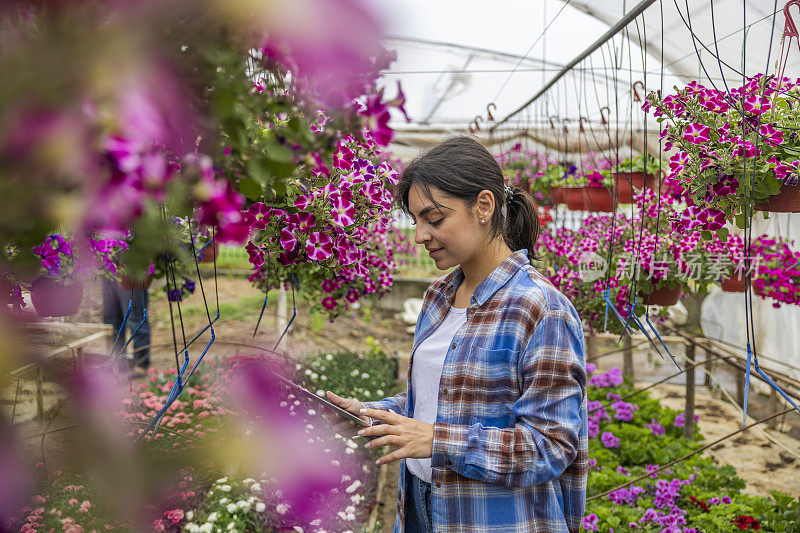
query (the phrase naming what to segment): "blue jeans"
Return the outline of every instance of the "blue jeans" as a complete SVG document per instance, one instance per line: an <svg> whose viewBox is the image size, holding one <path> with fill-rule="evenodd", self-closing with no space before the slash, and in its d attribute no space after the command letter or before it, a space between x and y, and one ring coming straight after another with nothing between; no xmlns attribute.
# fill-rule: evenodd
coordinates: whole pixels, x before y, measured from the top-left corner
<svg viewBox="0 0 800 533"><path fill-rule="evenodd" d="M432 520L431 497L431 484L425 482L414 475L407 470L407 477L408 481L406 498L405 531L408 533L425 533L433 531Z"/></svg>
<svg viewBox="0 0 800 533"><path fill-rule="evenodd" d="M148 306L148 296L147 289L124 290L117 281L103 277L102 282L102 313L104 323L112 325L114 339L121 328L131 298L133 301L130 314L126 323L126 331L122 332L114 347L115 352L120 350L127 339L128 331L131 333L142 323L140 328L133 340L134 352L134 361L139 367L145 369L150 367L150 347L151 339L149 321L143 321L144 311Z"/></svg>

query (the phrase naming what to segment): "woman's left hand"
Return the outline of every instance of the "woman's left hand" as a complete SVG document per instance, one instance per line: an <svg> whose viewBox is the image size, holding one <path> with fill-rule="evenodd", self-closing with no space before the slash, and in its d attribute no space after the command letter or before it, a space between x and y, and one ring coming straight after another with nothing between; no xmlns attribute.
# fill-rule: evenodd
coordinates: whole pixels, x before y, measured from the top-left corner
<svg viewBox="0 0 800 533"><path fill-rule="evenodd" d="M364 445L368 448L372 448L387 445L394 445L397 449L379 458L375 463L380 464L390 463L403 458L431 458L434 432L434 426L415 419L406 417L390 411L371 409L360 410L360 414L383 421L383 424L372 426L361 430L357 433L362 436L379 436Z"/></svg>

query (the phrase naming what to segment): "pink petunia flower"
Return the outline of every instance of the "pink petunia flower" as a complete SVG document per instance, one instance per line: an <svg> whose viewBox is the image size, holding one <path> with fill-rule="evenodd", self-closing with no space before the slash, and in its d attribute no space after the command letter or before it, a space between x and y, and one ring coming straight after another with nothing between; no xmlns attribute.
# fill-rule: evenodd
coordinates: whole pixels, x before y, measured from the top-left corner
<svg viewBox="0 0 800 533"><path fill-rule="evenodd" d="M683 139L695 144L700 145L710 140L710 128L704 125L697 123L692 123L687 126L683 134Z"/></svg>
<svg viewBox="0 0 800 533"><path fill-rule="evenodd" d="M320 261L326 259L332 255L333 241L327 234L318 232L313 232L306 244L305 249L310 259Z"/></svg>

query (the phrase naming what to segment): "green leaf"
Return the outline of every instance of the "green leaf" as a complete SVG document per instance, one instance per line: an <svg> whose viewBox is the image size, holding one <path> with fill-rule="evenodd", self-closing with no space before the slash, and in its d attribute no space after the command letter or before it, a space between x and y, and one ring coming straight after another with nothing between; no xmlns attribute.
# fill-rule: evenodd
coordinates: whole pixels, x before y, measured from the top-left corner
<svg viewBox="0 0 800 533"><path fill-rule="evenodd" d="M254 200L259 200L263 192L263 185L259 184L254 180L250 178L244 178L238 182L238 190L243 194L249 199Z"/></svg>
<svg viewBox="0 0 800 533"><path fill-rule="evenodd" d="M716 231L717 235L722 242L726 242L729 234L729 231L727 227L724 227Z"/></svg>
<svg viewBox="0 0 800 533"><path fill-rule="evenodd" d="M700 232L703 239L706 240L711 240L712 238L712 234L711 232L707 230L704 230Z"/></svg>
<svg viewBox="0 0 800 533"><path fill-rule="evenodd" d="M247 162L247 166L249 178L262 185L269 185L273 180L273 174L271 170L270 163L266 160L262 158L253 158Z"/></svg>
<svg viewBox="0 0 800 533"><path fill-rule="evenodd" d="M276 179L284 179L292 175L295 169L295 165L291 163L281 162L270 159L265 162L268 167L274 175Z"/></svg>
<svg viewBox="0 0 800 533"><path fill-rule="evenodd" d="M265 155L269 160L280 163L291 163L293 153L289 148L278 143L277 142L267 141L264 146L265 150Z"/></svg>

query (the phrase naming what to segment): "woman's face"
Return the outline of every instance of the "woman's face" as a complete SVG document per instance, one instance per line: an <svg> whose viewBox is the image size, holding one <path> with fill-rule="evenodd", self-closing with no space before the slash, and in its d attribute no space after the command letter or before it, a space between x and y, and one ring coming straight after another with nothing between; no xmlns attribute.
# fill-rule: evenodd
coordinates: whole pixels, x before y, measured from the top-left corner
<svg viewBox="0 0 800 533"><path fill-rule="evenodd" d="M426 196L424 189L416 185L412 185L409 191L409 210L416 225L415 242L424 245L430 256L435 262L437 268L443 270L468 262L484 251L490 240L488 233L489 221L494 208L493 197L487 190L482 192L473 208L469 210L463 200L445 195L440 189L431 186L430 190L433 201ZM483 197L485 192L491 200L489 207ZM481 218L487 222L481 224Z"/></svg>

